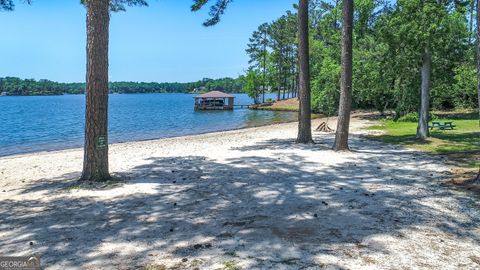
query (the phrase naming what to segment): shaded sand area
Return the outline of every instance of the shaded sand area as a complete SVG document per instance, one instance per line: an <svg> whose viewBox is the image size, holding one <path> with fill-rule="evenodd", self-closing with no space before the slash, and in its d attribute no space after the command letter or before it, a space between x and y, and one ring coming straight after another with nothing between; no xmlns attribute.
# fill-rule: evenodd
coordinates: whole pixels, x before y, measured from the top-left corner
<svg viewBox="0 0 480 270"><path fill-rule="evenodd" d="M361 127L370 124L368 120L356 118L353 122L352 153L336 153L330 150L334 134L315 133L316 145L295 145L296 123L291 123L195 136L111 145L111 170L124 179L125 183L97 187L79 186L74 180L79 177L82 161L81 149L0 158L0 255L40 255L45 269L140 269L148 266L154 269L480 269L480 215L478 198L448 186L450 170L440 158L362 138Z"/></svg>

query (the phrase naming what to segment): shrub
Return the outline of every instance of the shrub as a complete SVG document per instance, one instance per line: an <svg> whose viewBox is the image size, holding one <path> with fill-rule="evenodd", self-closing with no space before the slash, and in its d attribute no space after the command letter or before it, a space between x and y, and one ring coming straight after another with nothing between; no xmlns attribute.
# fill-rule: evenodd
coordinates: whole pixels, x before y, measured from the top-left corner
<svg viewBox="0 0 480 270"><path fill-rule="evenodd" d="M418 122L419 120L419 114L416 112L411 112L397 119L398 122ZM437 118L434 114L430 113L429 116L429 120L436 120Z"/></svg>

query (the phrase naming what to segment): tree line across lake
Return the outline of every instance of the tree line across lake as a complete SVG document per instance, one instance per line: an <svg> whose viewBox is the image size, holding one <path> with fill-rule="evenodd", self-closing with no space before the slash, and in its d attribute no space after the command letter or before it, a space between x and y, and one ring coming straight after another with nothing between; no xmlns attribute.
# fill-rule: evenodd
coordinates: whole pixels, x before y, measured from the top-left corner
<svg viewBox="0 0 480 270"><path fill-rule="evenodd" d="M114 93L184 93L208 91L216 90L231 93L239 93L243 91L244 80L240 77L235 79L226 77L228 78L214 79L205 78L196 82L182 83L177 82L169 83L143 82L109 82L109 92ZM85 83L62 83L44 79L40 80L28 79L22 79L13 77L0 78L0 93L5 93L6 95L19 96L48 95L79 94L84 94L86 87Z"/></svg>

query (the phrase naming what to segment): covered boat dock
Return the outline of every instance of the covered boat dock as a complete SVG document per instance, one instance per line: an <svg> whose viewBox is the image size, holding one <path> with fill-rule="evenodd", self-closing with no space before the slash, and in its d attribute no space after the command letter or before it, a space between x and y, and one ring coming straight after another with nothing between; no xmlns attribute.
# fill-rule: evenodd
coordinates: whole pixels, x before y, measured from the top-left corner
<svg viewBox="0 0 480 270"><path fill-rule="evenodd" d="M235 96L227 94L220 91L212 91L207 93L199 95L194 97L195 101L195 110L233 110L234 106L234 102Z"/></svg>

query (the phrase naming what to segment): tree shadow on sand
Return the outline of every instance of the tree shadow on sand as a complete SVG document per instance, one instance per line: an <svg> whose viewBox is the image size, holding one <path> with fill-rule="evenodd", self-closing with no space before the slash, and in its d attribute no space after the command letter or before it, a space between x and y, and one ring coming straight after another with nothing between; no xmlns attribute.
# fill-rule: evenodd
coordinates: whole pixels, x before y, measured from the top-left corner
<svg viewBox="0 0 480 270"><path fill-rule="evenodd" d="M339 162L319 168L319 164L296 154L284 151L283 142L269 141L234 150L243 152L275 148L279 153L278 158L250 155L221 162L200 156L149 158L147 164L138 166L125 173L129 180L123 186L107 190L114 193L106 199L102 190L92 190L90 195L72 196L75 192L64 188L72 183L65 183L64 179L72 179L72 174L36 182L23 192L44 192L56 195L38 200L3 200L0 212L1 254L40 254L46 267L62 268L98 266L126 269L134 269L152 262L160 263L164 260L177 261L183 269L208 267L213 263L232 259L245 262L248 268L298 269L312 267L332 267L339 270L342 266L333 264L319 265L318 256L366 256L370 254L385 254L391 252L383 243L368 244L368 238L385 233L396 239L405 238L404 229L414 226L427 226L465 240L479 242L479 237L472 229L479 223L477 212L461 220L427 202L451 196L451 191L439 185L442 174L428 171L429 159L417 160L414 167L401 165L412 157L395 150L364 153L351 161ZM456 196L451 207L462 207L472 203L468 196ZM361 140L356 139L359 152L368 150L361 147ZM361 254L347 254L354 249L361 249Z"/></svg>

